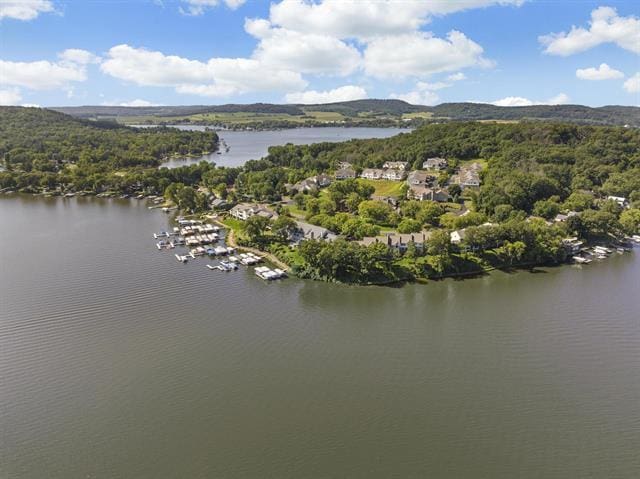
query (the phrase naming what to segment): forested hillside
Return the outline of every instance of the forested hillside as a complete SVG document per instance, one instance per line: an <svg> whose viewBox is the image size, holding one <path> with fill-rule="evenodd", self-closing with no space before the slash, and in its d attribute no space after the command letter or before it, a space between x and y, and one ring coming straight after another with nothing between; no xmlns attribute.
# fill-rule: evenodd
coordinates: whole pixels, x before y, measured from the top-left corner
<svg viewBox="0 0 640 479"><path fill-rule="evenodd" d="M217 148L218 137L215 132L187 132L168 128L136 129L122 126L112 122L97 122L80 120L61 113L39 108L0 107L0 164L6 171L0 173L0 187L51 186L62 184L71 184L81 189L88 178L102 178L132 168L158 168L163 158L175 155L199 155Z"/></svg>
<svg viewBox="0 0 640 479"><path fill-rule="evenodd" d="M216 105L139 107L99 106L63 107L53 109L81 118L100 119L117 119L121 122L215 124L234 128L249 127L254 129L287 128L303 126L324 126L336 124L382 126L417 125L421 122L480 120L503 120L507 121L534 120L548 120L600 125L627 125L640 127L640 108L627 106L609 106L594 108L578 105L541 105L518 107L503 107L479 103L446 103L435 106L412 105L401 100L364 99L360 100L314 105L238 104Z"/></svg>

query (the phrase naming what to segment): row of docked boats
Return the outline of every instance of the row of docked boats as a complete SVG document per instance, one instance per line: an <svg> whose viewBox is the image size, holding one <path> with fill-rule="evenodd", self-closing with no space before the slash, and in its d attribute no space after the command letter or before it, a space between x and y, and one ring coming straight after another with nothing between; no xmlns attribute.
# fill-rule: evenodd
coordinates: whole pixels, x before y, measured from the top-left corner
<svg viewBox="0 0 640 479"><path fill-rule="evenodd" d="M623 243L611 247L607 247L599 245L582 249L580 253L573 256L572 258L575 263L580 264L588 264L597 259L598 260L606 259L610 255L614 253L623 254L628 251L631 251L632 247L629 243ZM636 242L640 243L640 235L637 241L633 238L631 239Z"/></svg>
<svg viewBox="0 0 640 479"><path fill-rule="evenodd" d="M273 270L265 266L260 266L255 268L254 273L260 278L268 281L272 280L279 279L286 277L286 272L283 270L277 268L273 269Z"/></svg>
<svg viewBox="0 0 640 479"><path fill-rule="evenodd" d="M208 264L206 265L208 269L213 270L217 270L227 272L232 271L238 269L238 263L230 260L222 260L216 265L212 265Z"/></svg>

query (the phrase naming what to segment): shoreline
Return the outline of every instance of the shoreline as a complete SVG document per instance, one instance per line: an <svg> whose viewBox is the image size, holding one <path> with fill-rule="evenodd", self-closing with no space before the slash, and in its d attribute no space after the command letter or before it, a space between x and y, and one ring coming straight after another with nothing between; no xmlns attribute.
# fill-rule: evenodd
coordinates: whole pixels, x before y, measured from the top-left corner
<svg viewBox="0 0 640 479"><path fill-rule="evenodd" d="M253 253L268 261L284 271L291 272L291 267L271 253L266 252L255 248L239 245L235 240L235 232L232 228L220 221L218 217L208 217L215 223L229 232L225 236L224 240L227 245L237 249Z"/></svg>
<svg viewBox="0 0 640 479"><path fill-rule="evenodd" d="M293 273L292 267L273 254L256 248L239 245L235 239L235 230L223 222L217 214L185 215L205 217L227 231L224 240L227 245L237 249L255 254L299 279L352 286L386 286L410 284L426 284L431 281L438 281L450 278L470 278L482 276L497 270L504 271L530 269L538 267L558 267L572 265L570 261L552 264L546 263L525 263L513 264L503 268L496 266L487 267L477 271L461 272L454 272L437 276L429 277L420 276L411 278L397 279L391 279L371 282L349 283L301 277ZM26 195L34 197L66 198L63 193L54 194L50 193L32 193L12 191L0 191L0 197L4 195ZM102 196L85 192L80 192L73 195L80 197L90 197L102 199L136 199L132 196L121 198L117 194L112 195L102 194ZM167 203L146 207L150 210L159 209L165 206L171 206ZM139 200L149 200L146 197Z"/></svg>

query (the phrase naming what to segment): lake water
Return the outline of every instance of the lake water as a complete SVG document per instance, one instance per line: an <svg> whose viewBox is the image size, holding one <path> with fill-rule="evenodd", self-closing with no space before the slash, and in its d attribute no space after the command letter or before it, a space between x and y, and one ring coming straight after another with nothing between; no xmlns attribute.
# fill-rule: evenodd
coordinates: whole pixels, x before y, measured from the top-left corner
<svg viewBox="0 0 640 479"><path fill-rule="evenodd" d="M169 160L162 165L172 168L198 162L202 160L213 162L220 166L239 166L252 159L258 159L266 156L269 146L282 145L289 143L298 145L325 142L341 142L353 139L384 138L412 131L408 129L360 127L347 128L341 127L314 127L268 131L217 131L219 136L230 148L228 152L223 148L219 149L221 154L215 153L198 158ZM192 126L178 125L177 128L188 130L205 130L204 126Z"/></svg>
<svg viewBox="0 0 640 479"><path fill-rule="evenodd" d="M180 265L170 252L157 251L152 233L167 228L168 216L134 200L5 196L0 201L0 475L3 479L160 478L638 478L640 472L640 249L583 267L568 266L513 274L497 273L478 279L396 287L350 287L293 279L266 284L244 268L230 274L207 270L204 258Z"/></svg>

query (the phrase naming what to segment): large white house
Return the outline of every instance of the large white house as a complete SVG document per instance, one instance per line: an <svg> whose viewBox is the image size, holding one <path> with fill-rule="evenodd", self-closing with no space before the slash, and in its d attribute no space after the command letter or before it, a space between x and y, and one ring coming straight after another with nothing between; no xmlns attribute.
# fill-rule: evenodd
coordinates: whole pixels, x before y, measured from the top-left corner
<svg viewBox="0 0 640 479"><path fill-rule="evenodd" d="M235 218L240 220L245 221L249 218L255 215L266 216L264 217L270 218L274 217L275 213L263 206L256 204L240 203L242 204L235 205L229 212L230 215Z"/></svg>
<svg viewBox="0 0 640 479"><path fill-rule="evenodd" d="M397 181L401 181L402 180L406 177L406 173L405 170L397 169L387 169L383 171L381 179Z"/></svg>
<svg viewBox="0 0 640 479"><path fill-rule="evenodd" d="M384 172L385 171L381 169L367 168L362 171L361 176L361 177L366 179L377 180L382 179L382 176Z"/></svg>

